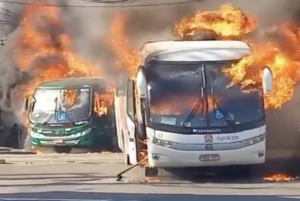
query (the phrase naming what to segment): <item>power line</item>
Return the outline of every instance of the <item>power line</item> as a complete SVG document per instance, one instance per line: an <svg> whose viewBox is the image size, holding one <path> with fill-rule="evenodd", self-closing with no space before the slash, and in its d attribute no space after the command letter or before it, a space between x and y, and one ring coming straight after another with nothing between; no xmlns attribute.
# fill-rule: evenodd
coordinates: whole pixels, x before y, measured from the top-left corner
<svg viewBox="0 0 300 201"><path fill-rule="evenodd" d="M129 5L124 5L126 4L120 5L67 5L49 4L30 3L25 2L21 2L4 0L0 0L0 3L16 4L21 5L34 5L48 7L60 7L79 8L128 8L145 7L164 6L168 6L184 4L195 3L205 1L207 0L193 0L174 2L170 2L151 4L147 4ZM104 3L107 4L117 4L114 2L110 3ZM128 4L129 4L129 2L125 3Z"/></svg>

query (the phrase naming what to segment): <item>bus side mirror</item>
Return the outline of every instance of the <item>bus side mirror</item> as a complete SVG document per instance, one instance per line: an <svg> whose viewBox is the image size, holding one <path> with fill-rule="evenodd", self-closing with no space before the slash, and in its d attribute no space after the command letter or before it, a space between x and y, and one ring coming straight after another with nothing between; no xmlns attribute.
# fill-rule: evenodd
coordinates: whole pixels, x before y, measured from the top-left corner
<svg viewBox="0 0 300 201"><path fill-rule="evenodd" d="M140 98L146 98L147 96L147 84L144 72L143 71L141 67L140 70L138 72L136 82L137 86L138 94Z"/></svg>
<svg viewBox="0 0 300 201"><path fill-rule="evenodd" d="M267 93L271 93L273 89L273 76L272 72L270 68L266 66L266 67L263 68L263 72L262 81L263 92L267 94Z"/></svg>
<svg viewBox="0 0 300 201"><path fill-rule="evenodd" d="M26 97L25 100L24 107L25 111L28 111L29 109L29 97Z"/></svg>

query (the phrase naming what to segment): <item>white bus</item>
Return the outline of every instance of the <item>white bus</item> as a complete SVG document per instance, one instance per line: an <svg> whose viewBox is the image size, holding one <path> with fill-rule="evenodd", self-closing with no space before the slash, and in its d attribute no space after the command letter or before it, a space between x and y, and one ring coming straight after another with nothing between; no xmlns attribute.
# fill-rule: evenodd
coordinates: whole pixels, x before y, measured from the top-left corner
<svg viewBox="0 0 300 201"><path fill-rule="evenodd" d="M273 85L272 71L267 67L262 68L262 84L242 89L239 84L232 84L230 78L223 73L222 69L230 67L251 52L251 48L243 41L216 41L163 41L146 43L141 51L143 62L139 69L136 79L125 78L121 79L115 94L115 112L119 147L125 154L125 164L136 164L142 159L139 153L142 148L147 150L149 166L155 168L201 167L214 166L222 166L241 165L248 168L256 164L264 163L266 154L266 129L263 93L271 93ZM142 145L141 141L146 141L147 146Z"/></svg>

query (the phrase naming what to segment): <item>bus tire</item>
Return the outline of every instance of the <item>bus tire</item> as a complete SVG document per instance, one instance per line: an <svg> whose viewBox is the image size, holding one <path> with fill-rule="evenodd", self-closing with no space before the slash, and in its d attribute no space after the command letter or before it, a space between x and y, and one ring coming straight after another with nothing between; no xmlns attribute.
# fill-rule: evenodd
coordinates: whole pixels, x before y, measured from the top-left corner
<svg viewBox="0 0 300 201"><path fill-rule="evenodd" d="M229 171L224 172L225 174L226 175L231 177L229 178L233 178L242 179L251 180L251 179L255 174L255 165L242 165L231 168L229 166Z"/></svg>
<svg viewBox="0 0 300 201"><path fill-rule="evenodd" d="M156 177L158 174L158 168L156 167L144 167L144 173L145 177Z"/></svg>

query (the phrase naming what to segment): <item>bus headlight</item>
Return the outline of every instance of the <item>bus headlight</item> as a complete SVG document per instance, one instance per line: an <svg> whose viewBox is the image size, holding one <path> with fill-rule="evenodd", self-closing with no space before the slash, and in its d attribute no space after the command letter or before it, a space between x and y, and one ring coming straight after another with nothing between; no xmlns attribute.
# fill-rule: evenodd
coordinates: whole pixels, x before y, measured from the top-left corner
<svg viewBox="0 0 300 201"><path fill-rule="evenodd" d="M87 134L91 131L91 128L89 128L87 129L82 132L81 131L81 136L83 136Z"/></svg>
<svg viewBox="0 0 300 201"><path fill-rule="evenodd" d="M263 141L264 139L265 141L265 134L258 136L245 140L241 141L244 143L251 145L256 144Z"/></svg>
<svg viewBox="0 0 300 201"><path fill-rule="evenodd" d="M31 131L30 134L31 137L34 138L40 138L45 137L43 136L45 135L41 134Z"/></svg>
<svg viewBox="0 0 300 201"><path fill-rule="evenodd" d="M157 138L153 138L152 141L152 143L160 146L169 147L173 145L175 143L170 141L164 140L162 140Z"/></svg>

